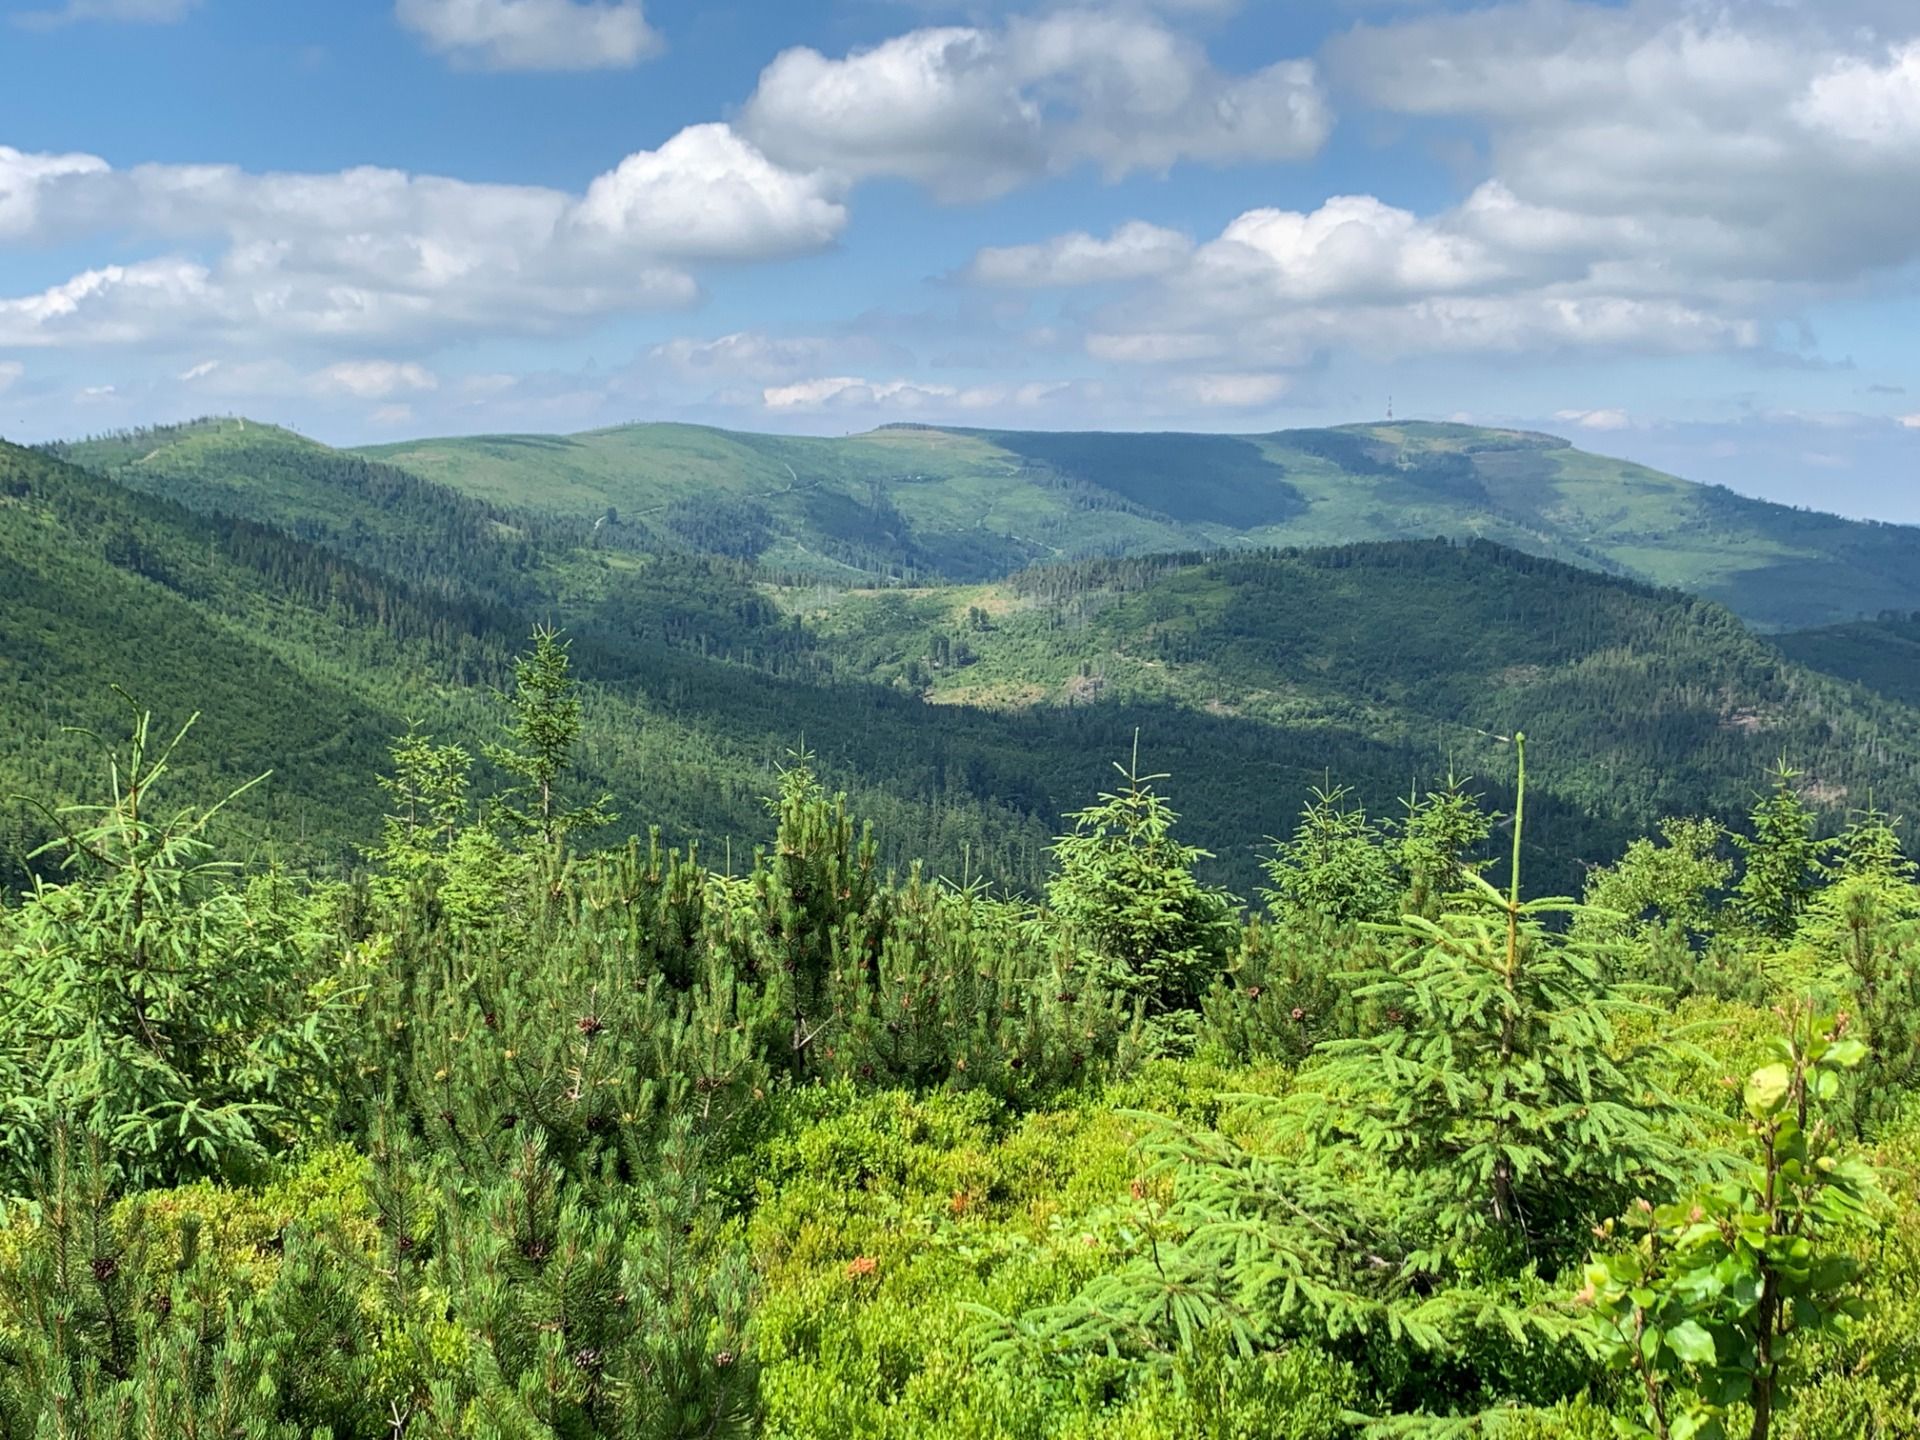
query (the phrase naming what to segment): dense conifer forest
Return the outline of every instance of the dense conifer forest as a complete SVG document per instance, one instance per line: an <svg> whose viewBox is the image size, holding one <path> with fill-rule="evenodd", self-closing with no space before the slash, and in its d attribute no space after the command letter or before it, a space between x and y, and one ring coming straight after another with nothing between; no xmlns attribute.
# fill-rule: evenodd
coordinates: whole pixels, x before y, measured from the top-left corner
<svg viewBox="0 0 1920 1440"><path fill-rule="evenodd" d="M1047 554L926 525L940 477L905 501L837 451L835 491L809 446L672 435L690 474L752 449L746 494L633 508L605 493L625 441L478 441L448 457L346 455L267 427L221 422L0 454L0 791L0 1438L943 1437L959 1440L1920 1436L1920 896L1908 817L1920 812L1920 719L1899 657L1913 627L1898 615L1762 636L1722 605L1567 549L1442 539ZM1159 538L1154 487L1184 436L1121 455L1095 438L909 432L874 443L1023 456L1019 483L1076 514ZM1373 432L1294 432L1286 445L1309 512L1313 463L1458 499L1547 445L1438 431L1448 448L1394 452ZM1274 483L1274 452L1229 442L1189 524L1226 525ZM533 453L592 503L534 504L511 486Z"/></svg>

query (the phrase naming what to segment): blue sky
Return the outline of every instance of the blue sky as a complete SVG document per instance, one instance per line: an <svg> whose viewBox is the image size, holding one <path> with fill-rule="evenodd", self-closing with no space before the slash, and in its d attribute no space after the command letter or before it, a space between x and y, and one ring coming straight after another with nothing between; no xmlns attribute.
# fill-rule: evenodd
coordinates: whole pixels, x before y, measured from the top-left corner
<svg viewBox="0 0 1920 1440"><path fill-rule="evenodd" d="M0 435L30 440L222 412L281 421L338 444L459 431L584 428L642 418L836 434L898 419L1024 427L1270 429L1403 414L1550 428L1588 446L1793 503L1920 523L1920 9L1904 0L1525 0L1472 6L1404 0L1091 0L961 4L885 0L0 0Z"/></svg>

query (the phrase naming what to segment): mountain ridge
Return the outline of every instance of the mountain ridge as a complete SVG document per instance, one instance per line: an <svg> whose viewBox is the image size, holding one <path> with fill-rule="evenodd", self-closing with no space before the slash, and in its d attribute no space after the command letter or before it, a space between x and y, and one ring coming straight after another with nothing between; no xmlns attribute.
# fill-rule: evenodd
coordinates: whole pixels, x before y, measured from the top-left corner
<svg viewBox="0 0 1920 1440"><path fill-rule="evenodd" d="M1851 519L1776 504L1587 452L1548 432L1416 420L1254 433L1020 431L898 422L842 438L764 434L673 422L641 422L560 435L517 433L411 440L338 451L293 432L236 417L50 447L86 466L201 508L230 509L301 534L343 525L337 487L318 497L287 488L285 470L318 464L367 467L361 486L390 489L406 474L469 531L557 528L635 550L676 549L744 558L775 572L846 581L994 580L1034 564L1112 555L1345 544L1381 539L1480 538L1656 585L1671 585L1721 601L1763 630L1792 630L1920 608L1920 527Z"/></svg>
<svg viewBox="0 0 1920 1440"><path fill-rule="evenodd" d="M993 579L1038 562L1185 550L1340 544L1382 539L1478 538L1717 599L1764 630L1796 629L1920 606L1920 529L1798 510L1588 452L1544 432L1413 421L1235 435L1176 432L1033 432L904 423L837 439L752 434L701 427L639 423L558 437L474 437L399 442L358 451L485 499L557 515L662 515L694 493L721 507L736 543L773 568L832 577Z"/></svg>

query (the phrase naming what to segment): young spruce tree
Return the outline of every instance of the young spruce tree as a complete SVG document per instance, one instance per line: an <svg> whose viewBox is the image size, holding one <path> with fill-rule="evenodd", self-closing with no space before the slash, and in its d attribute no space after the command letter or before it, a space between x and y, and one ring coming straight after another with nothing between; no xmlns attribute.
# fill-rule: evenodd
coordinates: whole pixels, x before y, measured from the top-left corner
<svg viewBox="0 0 1920 1440"><path fill-rule="evenodd" d="M1102 981L1119 992L1141 998L1152 1014L1191 1010L1226 965L1237 934L1234 900L1224 892L1201 883L1194 866L1211 855L1174 837L1177 815L1154 785L1167 776L1140 774L1137 742L1130 766L1115 765L1125 782L1120 791L1102 794L1097 804L1069 816L1073 829L1055 842L1056 872L1047 889L1053 912L1100 963Z"/></svg>
<svg viewBox="0 0 1920 1440"><path fill-rule="evenodd" d="M1734 843L1744 856L1745 866L1732 900L1735 913L1757 934L1775 940L1790 939L1800 916L1825 876L1825 858L1830 847L1816 838L1814 816L1794 784L1800 775L1782 759L1772 772L1772 790L1760 798L1750 816L1753 835L1734 835Z"/></svg>
<svg viewBox="0 0 1920 1440"><path fill-rule="evenodd" d="M11 944L0 955L0 1075L11 1101L0 1109L0 1193L25 1193L54 1125L72 1123L117 1151L123 1175L135 1185L165 1184L200 1176L234 1176L291 1141L329 1106L327 1044L345 997L312 958L318 947L288 886L271 876L249 886L215 852L208 830L223 807L167 809L161 800L174 755L193 720L165 744L153 740L150 715L130 702L133 723L126 743L108 755L109 798L50 814L62 834L46 850L59 855L64 882L38 883L10 927Z"/></svg>
<svg viewBox="0 0 1920 1440"><path fill-rule="evenodd" d="M560 801L558 783L571 765L581 726L581 703L570 670L569 641L563 641L554 627L543 625L532 631L533 651L515 659L513 692L502 697L510 710L509 743L487 747L487 757L521 783L494 801L494 812L500 822L516 834L536 839L549 850L572 831L605 826L616 817L607 809L611 796L603 795L591 803L569 808Z"/></svg>
<svg viewBox="0 0 1920 1440"><path fill-rule="evenodd" d="M1466 788L1473 780L1450 771L1440 788L1416 795L1403 802L1407 812L1399 830L1398 863L1406 884L1403 911L1419 914L1435 914L1447 897L1461 888L1467 875L1480 873L1491 863L1477 854L1492 832L1492 819L1480 804L1480 797Z"/></svg>
<svg viewBox="0 0 1920 1440"><path fill-rule="evenodd" d="M1303 1099L1305 1125L1321 1147L1336 1146L1405 1177L1412 1189L1411 1232L1429 1237L1406 1261L1413 1269L1444 1272L1475 1248L1503 1261L1555 1255L1642 1184L1679 1179L1685 1160L1672 1123L1679 1112L1660 1081L1662 1051L1624 1046L1616 1023L1649 1007L1617 979L1605 953L1555 935L1546 920L1579 908L1564 899L1524 901L1521 890L1526 776L1524 735L1514 735L1519 761L1509 885L1504 895L1476 874L1457 904L1433 919L1408 915L1391 932L1401 948L1385 978L1359 991L1388 1022L1382 1033L1322 1046L1326 1060Z"/></svg>
<svg viewBox="0 0 1920 1440"><path fill-rule="evenodd" d="M1276 918L1295 929L1316 932L1383 920L1394 914L1405 889L1383 830L1358 804L1350 803L1350 791L1343 787L1314 788L1291 838L1280 843L1266 868L1271 884L1262 892Z"/></svg>

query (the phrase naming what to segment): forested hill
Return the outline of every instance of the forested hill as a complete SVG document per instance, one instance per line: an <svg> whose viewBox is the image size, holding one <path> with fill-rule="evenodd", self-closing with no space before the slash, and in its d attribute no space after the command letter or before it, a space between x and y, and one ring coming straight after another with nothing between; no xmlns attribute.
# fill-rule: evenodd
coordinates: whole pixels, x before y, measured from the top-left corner
<svg viewBox="0 0 1920 1440"><path fill-rule="evenodd" d="M243 451L237 426L180 488L203 514L32 452L1 447L0 792L71 800L92 774L91 744L60 727L119 728L111 685L123 685L167 725L207 712L188 776L203 798L270 768L275 776L242 802L243 831L296 859L348 864L377 828L384 743L412 718L476 754L499 732L495 692L535 620L566 625L587 699L579 784L612 792L623 833L649 827L741 853L768 833L762 802L791 753L805 747L885 837L890 862L924 854L940 870L1035 888L1062 817L1109 784L1135 733L1224 880L1249 894L1269 837L1287 832L1312 786L1346 783L1378 814L1454 766L1501 804L1511 757L1496 737L1522 725L1536 736L1538 874L1567 887L1666 812L1739 813L1777 755L1793 758L1833 822L1866 794L1897 813L1920 816L1920 718L1911 710L1788 663L1718 606L1499 548L1426 542L1044 567L985 585L857 590L816 580L782 585L735 559L633 549L488 500L432 505L437 485L317 447L275 475L348 490L336 514L311 511L304 540L217 507L290 508L284 489L250 493L229 462ZM48 822L17 803L6 810L12 866ZM458 527L468 539L413 582L405 559ZM291 454L295 440L248 426L249 444Z"/></svg>
<svg viewBox="0 0 1920 1440"><path fill-rule="evenodd" d="M631 426L571 436L497 436L404 442L364 453L503 508L647 534L649 541L755 559L777 570L834 576L994 579L1036 562L1195 549L1339 544L1383 539L1476 538L1717 599L1762 629L1799 628L1920 607L1920 529L1858 522L1772 504L1578 450L1553 436L1450 424L1401 423L1242 436L1031 433L895 427L838 439L778 437L666 424Z"/></svg>
<svg viewBox="0 0 1920 1440"><path fill-rule="evenodd" d="M21 793L55 803L86 793L98 774L98 745L83 731L122 734L128 717L115 685L154 711L159 726L180 726L197 710L204 716L179 762L188 791L204 801L269 770L275 774L236 806L238 833L291 858L345 860L368 830L374 808L357 780L382 762L387 739L439 684L458 689L501 680L507 650L489 641L488 609L425 597L337 555L248 520L201 515L0 441L0 795L7 795L0 869L17 874L22 855L49 830L49 816L17 800Z"/></svg>
<svg viewBox="0 0 1920 1440"><path fill-rule="evenodd" d="M1920 792L1920 712L1790 661L1719 604L1648 588L1477 541L1462 547L1440 540L1297 551L1113 560L1037 569L995 584L916 590L789 590L783 600L844 668L924 693L936 703L1021 710L1157 704L1255 725L1441 750L1466 769L1497 774L1505 751L1498 735L1523 726L1555 769L1555 793L1599 815L1616 806L1645 815L1739 811L1768 761L1784 755L1803 768L1809 788L1836 809Z"/></svg>
<svg viewBox="0 0 1920 1440"><path fill-rule="evenodd" d="M54 824L42 806L72 801L96 788L99 746L72 726L109 735L125 730L119 685L169 729L204 711L195 741L182 752L184 795L205 802L270 769L274 774L235 806L236 843L252 855L343 867L377 834L387 743L413 720L476 755L500 733L496 699L533 619L484 598L447 598L250 520L192 512L39 454L0 443L0 884L21 877L26 855ZM1000 878L1031 881L1058 816L1039 777L1072 796L1099 781L1101 767L1088 758L1067 781L1048 769L1081 752L1054 728L963 716L924 731L920 703L873 685L836 690L766 676L604 625L575 649L590 684L578 783L611 792L627 826L746 848L765 832L763 801L792 752L804 745L868 815L896 831L889 860L917 846L957 872L968 862ZM697 576L666 587L694 606L756 600L736 584L715 598ZM1102 727L1073 727L1098 750L1119 754L1124 725L1118 716Z"/></svg>
<svg viewBox="0 0 1920 1440"><path fill-rule="evenodd" d="M1890 699L1920 707L1920 613L1883 615L1878 618L1804 630L1777 637L1781 649L1796 661L1812 669L1859 684Z"/></svg>
<svg viewBox="0 0 1920 1440"><path fill-rule="evenodd" d="M283 428L237 420L197 422L110 436L76 445L48 447L48 453L109 476L131 489L163 497L194 511L244 517L330 549L375 568L439 590L483 593L508 604L538 601L551 578L538 575L546 555L563 552L567 538L561 526L514 514L394 467L336 450Z"/></svg>

